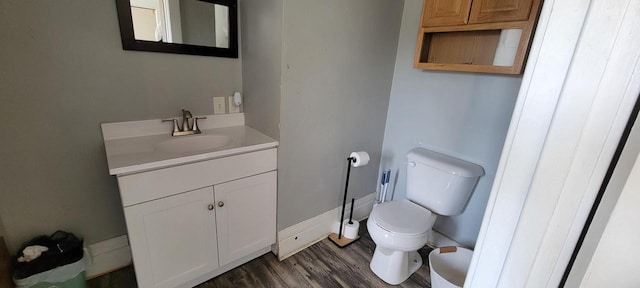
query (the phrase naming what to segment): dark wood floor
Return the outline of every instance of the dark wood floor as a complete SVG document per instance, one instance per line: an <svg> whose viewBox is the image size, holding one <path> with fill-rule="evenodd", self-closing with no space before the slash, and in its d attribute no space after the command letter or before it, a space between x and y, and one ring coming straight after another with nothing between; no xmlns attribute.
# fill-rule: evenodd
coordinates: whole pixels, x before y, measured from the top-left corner
<svg viewBox="0 0 640 288"><path fill-rule="evenodd" d="M381 280L371 272L369 265L375 246L366 230L364 221L361 226L361 239L344 248L339 248L327 239L321 241L281 262L271 252L262 256L197 286L199 288L228 287L386 287L392 287ZM88 281L88 288L136 287L134 269L130 266L125 268ZM428 263L429 248L425 247L419 251L424 261L423 266L406 281L396 287L430 287L430 281Z"/></svg>
<svg viewBox="0 0 640 288"><path fill-rule="evenodd" d="M133 266L127 266L127 267L87 281L87 288L137 288L137 285L134 271Z"/></svg>

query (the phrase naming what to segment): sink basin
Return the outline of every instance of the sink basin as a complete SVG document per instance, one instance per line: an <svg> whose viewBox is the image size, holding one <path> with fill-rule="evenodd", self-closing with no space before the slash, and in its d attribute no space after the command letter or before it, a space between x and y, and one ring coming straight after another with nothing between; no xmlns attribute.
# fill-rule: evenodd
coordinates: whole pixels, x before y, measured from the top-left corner
<svg viewBox="0 0 640 288"><path fill-rule="evenodd" d="M197 135L195 136L180 136L180 138L173 138L156 144L157 149L164 152L174 153L178 153L200 151L211 150L229 145L232 141L229 136L221 135Z"/></svg>

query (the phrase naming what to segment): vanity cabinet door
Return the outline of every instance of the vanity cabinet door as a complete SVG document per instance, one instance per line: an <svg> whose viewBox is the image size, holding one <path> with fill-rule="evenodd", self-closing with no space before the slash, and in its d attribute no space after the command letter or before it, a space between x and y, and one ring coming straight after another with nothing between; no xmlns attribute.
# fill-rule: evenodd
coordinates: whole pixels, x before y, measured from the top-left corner
<svg viewBox="0 0 640 288"><path fill-rule="evenodd" d="M276 239L276 193L277 171L270 172L233 181L214 186L216 203L216 215L217 221L219 261L221 266L257 251L274 243Z"/></svg>
<svg viewBox="0 0 640 288"><path fill-rule="evenodd" d="M138 283L139 287L175 287L205 274L218 268L218 259L217 250L213 188L211 186L127 207L124 209L126 218Z"/></svg>
<svg viewBox="0 0 640 288"><path fill-rule="evenodd" d="M467 24L472 0L425 0L423 5L422 22L422 27L445 26L463 25Z"/></svg>

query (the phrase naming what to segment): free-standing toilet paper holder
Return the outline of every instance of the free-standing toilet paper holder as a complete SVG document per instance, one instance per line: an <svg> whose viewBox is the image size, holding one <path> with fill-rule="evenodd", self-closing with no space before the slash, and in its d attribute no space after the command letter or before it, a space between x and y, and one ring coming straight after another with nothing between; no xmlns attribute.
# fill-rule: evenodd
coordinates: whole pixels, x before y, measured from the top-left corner
<svg viewBox="0 0 640 288"><path fill-rule="evenodd" d="M344 216L346 205L347 196L349 180L351 166L357 167L365 165L368 160L367 158L363 163L356 163L359 156L357 153L363 153L368 159L368 154L365 152L354 152L347 158L348 164L344 194L342 208L340 216L340 224L338 228L338 234L334 233L331 233L328 238L335 244L339 247L342 248L354 242L360 238L360 236L356 234L356 237L352 239L350 238L343 237L342 233L343 229L344 220ZM353 224L352 219L355 199L353 197L352 200L349 222L351 224Z"/></svg>

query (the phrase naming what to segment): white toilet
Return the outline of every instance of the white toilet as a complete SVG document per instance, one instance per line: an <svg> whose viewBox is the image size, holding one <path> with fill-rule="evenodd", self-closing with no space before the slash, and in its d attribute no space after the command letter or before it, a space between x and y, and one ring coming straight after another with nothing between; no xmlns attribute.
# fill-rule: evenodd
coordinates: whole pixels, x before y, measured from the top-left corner
<svg viewBox="0 0 640 288"><path fill-rule="evenodd" d="M427 243L427 233L432 227L438 215L451 216L461 214L480 176L484 175L484 171L481 166L462 160L421 148L415 148L408 152L406 200L393 201L380 204L374 207L367 222L368 231L376 244L376 248L370 266L371 270L379 277L387 283L394 285L404 282L408 277L422 266L422 259L417 251Z"/></svg>

